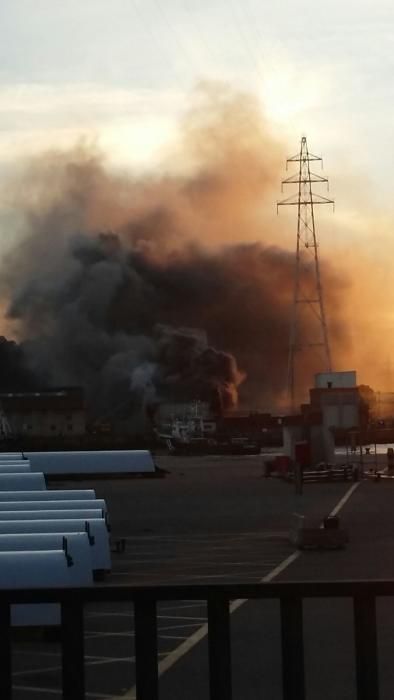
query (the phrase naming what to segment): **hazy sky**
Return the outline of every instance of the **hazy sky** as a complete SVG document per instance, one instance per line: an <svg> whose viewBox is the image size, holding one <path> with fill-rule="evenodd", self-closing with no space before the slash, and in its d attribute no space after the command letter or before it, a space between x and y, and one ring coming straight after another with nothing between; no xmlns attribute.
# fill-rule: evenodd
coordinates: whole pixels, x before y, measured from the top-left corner
<svg viewBox="0 0 394 700"><path fill-rule="evenodd" d="M18 156L52 144L68 144L83 133L97 139L116 162L133 165L150 162L160 145L170 137L178 114L187 107L193 86L201 79L223 80L237 88L249 89L259 97L273 126L296 148L301 134L306 132L312 149L324 154L328 168L334 175L344 171L347 177L368 178L376 195L380 185L386 196L391 190L391 163L394 151L393 126L394 7L387 0L333 0L329 3L255 0L67 0L2 0L0 7L0 164L3 169Z"/></svg>
<svg viewBox="0 0 394 700"><path fill-rule="evenodd" d="M331 245L332 259L351 268L357 245L366 265L353 269L352 282L361 288L354 307L358 306L366 277L370 283L364 295L371 306L371 328L380 307L384 328L391 328L394 343L394 288L391 284L394 218L393 126L394 122L394 5L387 0L336 0L330 2L249 0L0 0L0 174L2 185L20 159L53 146L70 147L83 137L98 143L114 165L133 170L154 167L176 135L179 118L190 108L194 88L202 81L221 81L235 90L248 91L258 98L274 135L284 140L289 156L297 151L301 135L306 134L311 151L322 155L336 205L335 217L326 208L319 221L323 254ZM282 212L276 224L275 193L272 198L272 241L282 245L294 232L294 212ZM15 234L12 225L19 208L10 212L0 209L3 248ZM0 202L6 201L6 186L0 188ZM277 199L281 197L278 177Z"/></svg>

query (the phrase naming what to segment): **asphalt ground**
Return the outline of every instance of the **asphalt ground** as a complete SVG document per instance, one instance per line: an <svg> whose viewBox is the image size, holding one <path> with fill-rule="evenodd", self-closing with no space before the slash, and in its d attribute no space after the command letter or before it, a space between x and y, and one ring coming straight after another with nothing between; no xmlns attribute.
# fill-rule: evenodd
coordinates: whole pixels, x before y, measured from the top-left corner
<svg viewBox="0 0 394 700"><path fill-rule="evenodd" d="M343 507L340 516L350 535L350 544L344 551L304 551L275 580L324 580L394 578L394 486L390 482L380 483L362 482ZM356 700L352 602L348 599L327 600L308 600L304 602L304 628L307 698L313 700ZM253 700L266 697L272 700L281 700L280 622L278 604L272 601L250 601L236 610L232 617L233 700ZM189 698L208 698L207 673L207 649L202 645L197 645L189 655L179 660L161 680L161 700L185 697L182 693L186 677L193 678L193 691ZM394 693L394 666L392 661L394 645L394 600L382 599L377 602L377 622L381 700L392 700Z"/></svg>
<svg viewBox="0 0 394 700"><path fill-rule="evenodd" d="M305 487L303 495L298 497L290 484L263 478L261 459L232 457L163 458L157 461L170 472L164 479L138 479L85 482L96 489L97 496L106 498L110 512L114 539L125 537L127 545L124 554L113 555L113 572L107 579L108 583L128 584L253 582L260 581L295 553L287 538L296 512L318 518L326 516L349 489L349 484L315 484ZM362 483L341 511L351 536L350 546L343 552L307 552L296 558L279 577L311 579L393 576L394 560L389 554L394 538L392 506L394 487L390 484ZM208 697L206 636L201 635L206 619L205 604L187 601L161 603L158 610L159 662L171 661L171 668L161 675L160 687L162 700L197 699ZM88 608L85 613L87 698L134 698L134 639L132 606L114 603ZM271 600L243 604L232 614L232 633L234 697L245 700L258 697L281 698L278 607ZM315 602L305 608L307 675L310 698L351 698L354 669L351 639L351 610L347 601ZM60 696L61 661L59 645L17 637L14 644L14 697L19 700ZM382 658L390 669L391 624L388 607L379 611L383 634ZM183 645L200 636L201 640L185 655L178 654ZM330 662L322 665L318 650L327 648ZM333 663L338 681L332 695ZM327 679L324 696L319 685L323 678ZM71 482L56 486L74 487Z"/></svg>

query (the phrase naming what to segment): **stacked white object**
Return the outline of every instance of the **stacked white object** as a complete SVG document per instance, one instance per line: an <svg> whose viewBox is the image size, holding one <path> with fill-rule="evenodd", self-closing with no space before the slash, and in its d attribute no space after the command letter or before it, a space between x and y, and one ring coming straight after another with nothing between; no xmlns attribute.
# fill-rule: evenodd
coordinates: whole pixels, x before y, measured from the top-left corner
<svg viewBox="0 0 394 700"><path fill-rule="evenodd" d="M47 490L44 474L40 472L32 473L30 461L20 453L10 454L0 454L0 588L30 589L40 587L48 588L89 586L93 584L93 576L111 570L107 507L104 499L97 499L94 490ZM12 605L12 624L17 626L56 625L60 623L60 606L56 604Z"/></svg>
<svg viewBox="0 0 394 700"><path fill-rule="evenodd" d="M147 450L117 450L113 451L35 452L24 454L29 461L33 472L42 472L46 475L55 477L60 475L78 477L85 474L90 475L104 476L134 474L155 474L156 468L151 452Z"/></svg>
<svg viewBox="0 0 394 700"><path fill-rule="evenodd" d="M47 549L43 550L39 549L36 541L31 543L25 542L22 547L34 546L33 550L18 548L11 551L8 546L6 551L0 551L0 588L10 588L17 589L27 588L31 589L41 587L45 588L74 587L84 587L93 585L92 570L81 557L75 559L69 552L69 538L62 535L62 541L51 547L47 544ZM60 625L60 604L21 604L11 606L11 622L13 626ZM78 549L81 554L83 546L87 555L89 546L84 539L85 547L79 542Z"/></svg>
<svg viewBox="0 0 394 700"><path fill-rule="evenodd" d="M0 453L0 461L6 461L4 462L24 460L24 455L20 452L14 452L12 453Z"/></svg>
<svg viewBox="0 0 394 700"><path fill-rule="evenodd" d="M81 519L49 520L0 520L0 534L37 534L41 533L62 534L67 537L71 533L85 533L88 539L90 547L90 566L95 574L105 572L109 572L111 568L111 561L109 544L108 529L104 519L91 519L88 517Z"/></svg>
<svg viewBox="0 0 394 700"><path fill-rule="evenodd" d="M26 463L21 461L22 462L8 463L0 462L0 473L8 473L12 474L21 473L31 473L31 468L30 463Z"/></svg>
<svg viewBox="0 0 394 700"><path fill-rule="evenodd" d="M94 489L76 490L60 490L27 491L18 490L10 491L4 491L0 493L0 500L5 501L36 500L43 501L68 500L66 501L79 500L84 500L84 501L97 499Z"/></svg>
<svg viewBox="0 0 394 700"><path fill-rule="evenodd" d="M0 474L0 498L2 491L12 491L16 490L33 491L42 491L46 490L46 483L44 475L41 473L8 473L10 472Z"/></svg>
<svg viewBox="0 0 394 700"><path fill-rule="evenodd" d="M103 517L103 511L99 509L90 510L86 509L78 510L55 510L12 510L0 511L0 522L11 520L25 520L29 521L38 520L55 520L82 519L86 518L99 519Z"/></svg>
<svg viewBox="0 0 394 700"><path fill-rule="evenodd" d="M86 500L73 499L67 500L54 499L56 500L45 499L21 500L4 501L4 492L1 492L0 511L11 511L54 510L79 510L84 511L98 510L107 515L107 507L104 499Z"/></svg>

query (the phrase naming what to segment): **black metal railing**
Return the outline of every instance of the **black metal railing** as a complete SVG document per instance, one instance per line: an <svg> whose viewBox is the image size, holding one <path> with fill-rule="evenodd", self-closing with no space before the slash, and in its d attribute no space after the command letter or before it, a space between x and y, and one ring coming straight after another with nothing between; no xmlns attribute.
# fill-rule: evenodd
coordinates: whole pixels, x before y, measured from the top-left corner
<svg viewBox="0 0 394 700"><path fill-rule="evenodd" d="M157 601L197 600L207 602L208 618L209 683L211 700L231 700L230 601L240 599L272 599L280 601L281 623L283 700L305 700L305 686L303 627L303 600L310 598L349 598L353 599L357 696L358 700L379 700L379 690L376 618L376 601L378 597L394 596L394 581L373 581L288 582L282 583L141 587L119 586L97 586L92 588L68 589L4 590L0 591L0 700L12 700L12 670L10 605L21 603L61 603L63 700L85 700L84 663L84 606L89 603L130 601L134 604L136 687L137 700L158 700Z"/></svg>

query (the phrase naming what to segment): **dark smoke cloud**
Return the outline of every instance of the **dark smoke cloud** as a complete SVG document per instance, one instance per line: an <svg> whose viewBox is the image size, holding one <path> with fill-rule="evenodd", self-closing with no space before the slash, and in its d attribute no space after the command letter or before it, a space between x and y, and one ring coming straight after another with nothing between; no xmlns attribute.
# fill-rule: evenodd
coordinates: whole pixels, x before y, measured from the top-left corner
<svg viewBox="0 0 394 700"><path fill-rule="evenodd" d="M271 238L261 197L265 196L270 205L275 196L271 188L278 171L280 149L267 134L253 101L224 92L214 98L210 91L204 109L191 114L183 134L181 153L190 174L135 178L112 174L96 153L82 147L70 153L52 153L30 164L19 184L14 203L23 214L23 229L16 232L19 242L6 257L3 274L3 294L8 304L8 318L14 322L20 341L16 366L28 370L33 380L52 385L85 385L92 412L101 415L124 403L138 408L163 400L207 399L216 407L229 408L236 405L239 391L243 403L263 407L279 401L285 388L288 337L294 255L260 241ZM332 288L327 302L331 312L337 307L342 284L325 268L326 287ZM302 382L308 386L314 367L312 358L301 369ZM343 329L337 310L330 328L339 339ZM313 335L313 319L304 319L304 330ZM308 270L303 279L306 289L310 283Z"/></svg>
<svg viewBox="0 0 394 700"><path fill-rule="evenodd" d="M127 246L114 233L87 237L80 234L69 238L69 246L63 249L59 271L52 256L52 268L48 272L45 258L34 264L42 267L41 273L25 278L18 288L13 285L14 295L8 313L11 318L20 320L29 331L30 338L22 344L23 353L34 376L45 377L48 384L81 384L87 387L92 405L103 409L106 402L126 401L131 391L137 400L187 399L194 398L218 402L226 409L236 404L237 388L243 378L232 355L209 344L207 332L199 329L204 327L206 292L199 297L211 274L212 263L201 253L193 252L187 259L168 261L164 267L135 247L130 233ZM13 263L19 266L20 250ZM12 255L9 260L8 275L12 269Z"/></svg>
<svg viewBox="0 0 394 700"><path fill-rule="evenodd" d="M7 340L5 337L0 336L0 391L27 390L36 388L37 378L30 372L26 365L26 356L22 348L16 342Z"/></svg>

